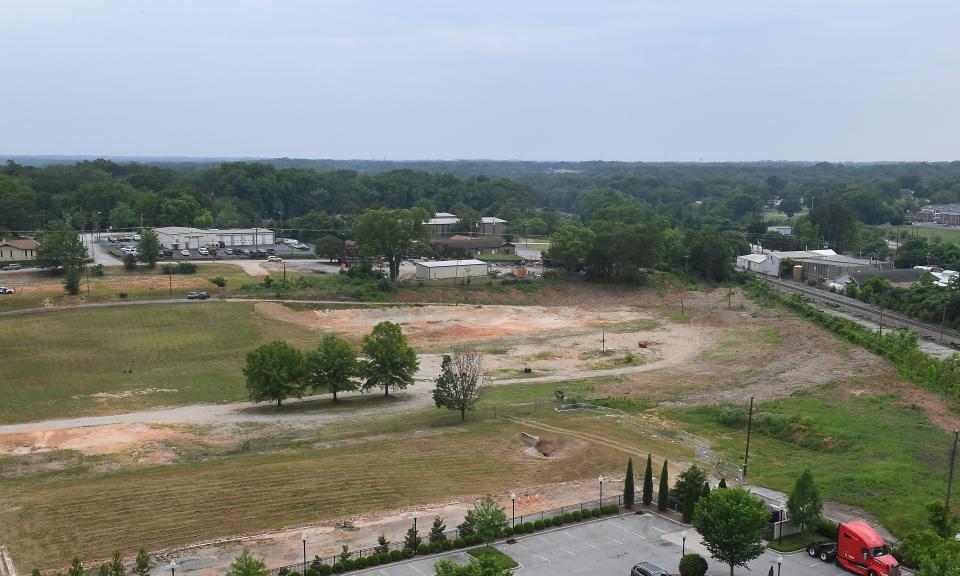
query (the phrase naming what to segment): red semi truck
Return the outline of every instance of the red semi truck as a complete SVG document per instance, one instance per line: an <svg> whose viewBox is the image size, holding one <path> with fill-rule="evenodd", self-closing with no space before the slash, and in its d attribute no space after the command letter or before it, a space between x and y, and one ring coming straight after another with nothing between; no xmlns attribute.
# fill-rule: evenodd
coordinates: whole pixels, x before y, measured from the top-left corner
<svg viewBox="0 0 960 576"><path fill-rule="evenodd" d="M883 539L865 522L858 521L839 524L837 541L818 542L808 545L807 551L810 556L818 557L824 561L836 560L837 565L853 573L866 576L902 576L899 564L895 558L887 552Z"/></svg>

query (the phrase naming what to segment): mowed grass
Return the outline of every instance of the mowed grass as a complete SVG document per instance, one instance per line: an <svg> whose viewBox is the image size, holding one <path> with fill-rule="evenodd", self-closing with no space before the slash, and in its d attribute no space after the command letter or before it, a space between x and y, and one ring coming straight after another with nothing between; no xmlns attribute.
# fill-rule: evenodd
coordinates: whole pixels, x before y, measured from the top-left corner
<svg viewBox="0 0 960 576"><path fill-rule="evenodd" d="M316 343L323 334L262 316L254 311L254 304L241 302L199 302L170 305L147 305L69 310L4 318L0 324L0 346L6 357L0 364L0 424L128 411L151 407L235 401L246 399L241 370L246 353L261 343L280 338L305 348Z"/></svg>
<svg viewBox="0 0 960 576"><path fill-rule="evenodd" d="M747 482L789 492L801 472L808 468L812 471L824 499L860 506L877 516L881 523L902 539L910 530L926 526L924 506L930 500L942 500L946 487L946 476L951 438L949 434L931 424L922 409L896 396L855 396L837 386L829 386L789 398L755 405L755 412L804 419L782 438L764 434L763 427L754 422ZM678 408L665 411L665 415L693 432L709 438L715 451L728 460L743 462L746 430L721 425L710 414L710 408ZM803 446L811 438L821 438L820 445Z"/></svg>
<svg viewBox="0 0 960 576"><path fill-rule="evenodd" d="M598 472L623 468L623 454L603 447L580 451L576 457L553 461L530 458L524 454L518 426L502 420L485 419L459 424L442 435L393 441L373 441L331 449L305 448L191 463L98 473L83 469L40 472L16 478L0 475L0 540L10 548L20 566L48 568L66 565L76 553L87 559L107 558L116 548L130 555L140 546L154 550L217 537L314 522L416 504L444 501L455 496L506 492L517 487L594 477ZM449 415L437 412L437 417L449 422Z"/></svg>
<svg viewBox="0 0 960 576"><path fill-rule="evenodd" d="M899 227L899 236L901 243L907 239L916 236L925 237L929 239L938 238L943 242L951 242L955 244L960 244L960 228L942 227L932 227L916 225L904 225ZM896 238L897 226L888 225L878 225L877 228L883 231L886 236Z"/></svg>

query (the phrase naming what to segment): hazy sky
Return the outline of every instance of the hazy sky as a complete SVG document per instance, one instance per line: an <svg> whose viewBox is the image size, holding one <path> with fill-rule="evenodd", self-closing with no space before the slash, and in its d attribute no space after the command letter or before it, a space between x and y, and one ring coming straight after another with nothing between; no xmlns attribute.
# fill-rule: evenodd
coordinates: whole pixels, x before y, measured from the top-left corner
<svg viewBox="0 0 960 576"><path fill-rule="evenodd" d="M960 0L810 0L506 1L341 1L143 0L89 1L0 0L0 154L71 154L423 159L485 158L547 160L960 160Z"/></svg>

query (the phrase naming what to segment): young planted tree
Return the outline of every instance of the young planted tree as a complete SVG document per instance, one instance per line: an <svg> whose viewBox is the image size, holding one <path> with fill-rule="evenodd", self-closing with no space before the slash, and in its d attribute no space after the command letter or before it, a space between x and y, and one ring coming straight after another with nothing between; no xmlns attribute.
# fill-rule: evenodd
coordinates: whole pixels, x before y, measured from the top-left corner
<svg viewBox="0 0 960 576"><path fill-rule="evenodd" d="M418 529L416 528L414 523L408 530L405 537L404 542L404 547L411 550L416 551L419 546L422 542L422 539L419 535Z"/></svg>
<svg viewBox="0 0 960 576"><path fill-rule="evenodd" d="M440 516L436 516L431 527L429 535L429 541L431 544L444 541L448 538L445 533L446 527Z"/></svg>
<svg viewBox="0 0 960 576"><path fill-rule="evenodd" d="M634 504L635 492L633 468L632 461L632 457L628 459L628 463L625 480L624 481L624 492L623 496L624 500L624 506L627 508L632 508Z"/></svg>
<svg viewBox="0 0 960 576"><path fill-rule="evenodd" d="M811 472L807 469L803 471L796 481L795 485L788 498L787 507L793 522L801 524L801 533L806 532L806 527L814 525L820 519L822 511L822 502Z"/></svg>
<svg viewBox="0 0 960 576"><path fill-rule="evenodd" d="M415 351L409 345L399 325L385 320L376 325L369 336L364 336L362 349L367 358L361 368L364 379L363 389L368 390L376 388L383 388L385 397L389 395L390 388L403 389L412 384L419 364Z"/></svg>
<svg viewBox="0 0 960 576"><path fill-rule="evenodd" d="M331 392L333 397L336 402L338 393L357 390L359 385L354 379L358 374L358 364L355 352L352 345L344 339L334 334L328 334L316 349L308 353L305 358L306 384L315 392Z"/></svg>
<svg viewBox="0 0 960 576"><path fill-rule="evenodd" d="M691 523L696 505L702 491L702 486L696 484L691 482L686 485L683 496L682 518L684 523Z"/></svg>
<svg viewBox="0 0 960 576"><path fill-rule="evenodd" d="M224 576L269 576L264 561L255 559L246 549L241 554L237 556Z"/></svg>
<svg viewBox="0 0 960 576"><path fill-rule="evenodd" d="M84 569L80 560L78 557L75 557L68 571L68 576L84 576Z"/></svg>
<svg viewBox="0 0 960 576"><path fill-rule="evenodd" d="M111 562L109 564L109 572L110 576L125 576L126 572L125 566L119 551L115 551L112 558Z"/></svg>
<svg viewBox="0 0 960 576"><path fill-rule="evenodd" d="M658 500L657 504L658 510L662 512L668 509L669 505L669 491L668 468L668 464L667 460L664 460L660 477L658 491Z"/></svg>
<svg viewBox="0 0 960 576"><path fill-rule="evenodd" d="M700 498L703 498L709 496L711 490L710 488L709 481L705 481L702 488L700 495Z"/></svg>
<svg viewBox="0 0 960 576"><path fill-rule="evenodd" d="M70 295L78 295L80 292L80 288L82 276L82 268L72 266L67 268L66 267L63 283L65 291Z"/></svg>
<svg viewBox="0 0 960 576"><path fill-rule="evenodd" d="M88 256L87 249L80 239L77 231L63 221L51 221L37 236L37 247L36 256L34 262L38 268L47 268L57 271L63 269L74 268L79 269L84 265Z"/></svg>
<svg viewBox="0 0 960 576"><path fill-rule="evenodd" d="M485 364L481 353L474 348L458 345L453 348L452 354L444 355L441 366L441 372L435 381L436 385L433 394L434 401L437 407L459 412L461 416L461 421L465 420L466 411L473 409L480 399L482 388L489 383L489 377L485 369Z"/></svg>
<svg viewBox="0 0 960 576"><path fill-rule="evenodd" d="M149 576L150 558L145 548L141 547L138 552L135 563L134 572L135 576Z"/></svg>
<svg viewBox="0 0 960 576"><path fill-rule="evenodd" d="M769 515L763 502L740 487L714 491L696 507L692 523L702 538L705 546L716 560L729 565L732 576L736 566L745 566L750 561L760 556L765 550L764 541Z"/></svg>
<svg viewBox="0 0 960 576"><path fill-rule="evenodd" d="M725 480L722 476L718 484L718 489L723 489L727 488L727 484Z"/></svg>
<svg viewBox="0 0 960 576"><path fill-rule="evenodd" d="M682 512L684 522L689 523L692 518L694 509L702 491L703 485L707 480L706 473L695 464L682 472L678 477L671 493L672 497L682 503Z"/></svg>
<svg viewBox="0 0 960 576"><path fill-rule="evenodd" d="M649 505L652 503L653 489L652 462L651 454L648 453L648 457L647 459L642 490L642 500L644 505Z"/></svg>
<svg viewBox="0 0 960 576"><path fill-rule="evenodd" d="M292 396L301 397L305 372L302 353L285 342L277 340L263 345L247 354L245 366L242 371L246 377L246 386L250 400L256 402L270 400L276 400L278 408L282 404L282 400Z"/></svg>
<svg viewBox="0 0 960 576"><path fill-rule="evenodd" d="M388 548L390 543L383 532L378 538L378 544L375 549L376 549L377 553L389 553L390 549Z"/></svg>
<svg viewBox="0 0 960 576"><path fill-rule="evenodd" d="M137 256L134 254L128 253L123 256L123 265L124 269L128 271L132 271L136 269L137 261Z"/></svg>
<svg viewBox="0 0 960 576"><path fill-rule="evenodd" d="M491 542L502 534L509 524L504 508L496 504L491 495L487 494L475 503L472 511L472 525L476 533L486 542Z"/></svg>
<svg viewBox="0 0 960 576"><path fill-rule="evenodd" d="M349 545L344 544L339 555L339 562L348 562L351 558L351 553L349 549Z"/></svg>
<svg viewBox="0 0 960 576"><path fill-rule="evenodd" d="M110 566L108 562L107 564L103 564L99 566L98 571L98 575L101 576L109 576L110 572Z"/></svg>
<svg viewBox="0 0 960 576"><path fill-rule="evenodd" d="M136 260L147 265L150 268L154 268L159 257L161 246L158 236L152 229L146 229L141 231L137 247Z"/></svg>

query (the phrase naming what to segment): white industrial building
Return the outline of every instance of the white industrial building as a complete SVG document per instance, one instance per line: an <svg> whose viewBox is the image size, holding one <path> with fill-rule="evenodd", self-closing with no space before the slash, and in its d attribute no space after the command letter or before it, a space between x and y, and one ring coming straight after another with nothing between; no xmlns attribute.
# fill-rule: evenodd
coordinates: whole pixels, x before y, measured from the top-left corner
<svg viewBox="0 0 960 576"><path fill-rule="evenodd" d="M486 277L488 273L488 266L486 262L474 259L462 260L428 261L416 263L416 280L436 280L477 278Z"/></svg>
<svg viewBox="0 0 960 576"><path fill-rule="evenodd" d="M247 246L251 247L258 246L273 245L275 241L275 235L272 230L263 228L243 229L202 229L186 227L162 227L154 229L162 246L171 249L197 249L204 246Z"/></svg>

